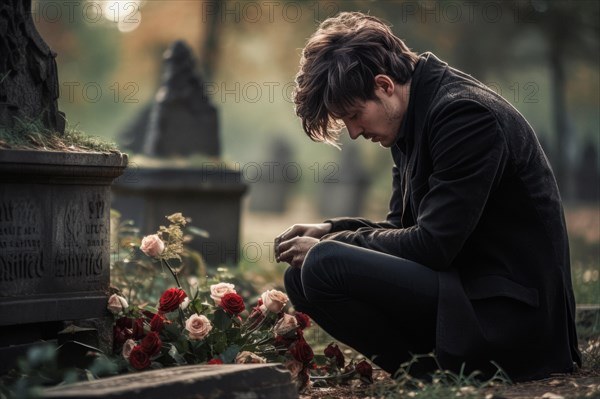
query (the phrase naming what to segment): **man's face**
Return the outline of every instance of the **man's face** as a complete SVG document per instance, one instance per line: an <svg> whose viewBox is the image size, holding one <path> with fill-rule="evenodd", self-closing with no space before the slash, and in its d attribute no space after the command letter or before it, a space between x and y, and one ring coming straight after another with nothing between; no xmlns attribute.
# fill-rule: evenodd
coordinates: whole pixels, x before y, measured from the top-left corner
<svg viewBox="0 0 600 399"><path fill-rule="evenodd" d="M349 110L348 114L341 118L347 129L351 138L354 140L361 136L375 143L379 143L382 147L389 148L396 142L397 136L406 108L403 104L401 96L393 91L391 93L380 87L376 87L375 92L376 100L360 101L353 107Z"/></svg>

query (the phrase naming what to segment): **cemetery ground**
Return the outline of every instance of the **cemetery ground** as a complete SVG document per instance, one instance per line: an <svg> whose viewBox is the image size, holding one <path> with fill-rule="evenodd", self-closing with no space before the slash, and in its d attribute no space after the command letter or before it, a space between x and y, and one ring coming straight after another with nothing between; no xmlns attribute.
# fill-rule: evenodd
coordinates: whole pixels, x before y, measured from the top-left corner
<svg viewBox="0 0 600 399"><path fill-rule="evenodd" d="M583 369L569 375L555 375L543 380L514 384L497 383L490 386L482 386L467 378L444 386L443 381L420 385L403 380L395 381L386 372L374 367L374 385L366 385L357 380L324 387L312 386L300 395L300 399L350 398L440 398L451 397L500 399L551 398L600 398L600 312L596 311L579 312L578 331L580 338L580 349L585 352ZM570 239L574 290L578 305L600 304L600 211L597 204L583 205L567 205L565 210ZM267 242L294 223L313 222L323 219L306 200L294 200L289 205L289 211L281 215L244 211L242 222L242 243L255 242L262 243ZM240 267L253 277L254 284L260 285L280 281L285 265L260 260L255 263L244 261ZM317 354L321 352L333 339L316 326L307 332L307 339ZM382 209L367 209L367 217L379 219ZM347 358L355 357L360 358L359 354L341 345Z"/></svg>

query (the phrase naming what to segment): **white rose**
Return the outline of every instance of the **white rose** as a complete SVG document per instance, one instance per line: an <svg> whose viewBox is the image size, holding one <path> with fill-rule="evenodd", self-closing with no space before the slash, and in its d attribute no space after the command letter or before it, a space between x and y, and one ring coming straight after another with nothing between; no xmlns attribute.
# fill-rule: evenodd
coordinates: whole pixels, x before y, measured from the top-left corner
<svg viewBox="0 0 600 399"><path fill-rule="evenodd" d="M274 313L279 313L288 302L288 298L286 294L280 291L276 290L268 290L261 295L261 298L265 307L270 311Z"/></svg>
<svg viewBox="0 0 600 399"><path fill-rule="evenodd" d="M295 317L288 314L284 314L282 318L278 320L276 324L274 325L273 330L277 335L283 336L291 332L296 330L298 327L298 323Z"/></svg>
<svg viewBox="0 0 600 399"><path fill-rule="evenodd" d="M205 338L213 328L209 320L203 315L194 314L186 320L185 327L189 334L189 338L193 340L200 340Z"/></svg>
<svg viewBox="0 0 600 399"><path fill-rule="evenodd" d="M150 235L143 238L141 243L140 248L146 255L153 257L158 257L164 251L165 247L164 243L157 234L153 234L155 235Z"/></svg>
<svg viewBox="0 0 600 399"><path fill-rule="evenodd" d="M123 345L122 352L122 356L126 359L128 359L132 350L136 345L136 341L135 341L132 339L128 339Z"/></svg>
<svg viewBox="0 0 600 399"><path fill-rule="evenodd" d="M188 297L186 297L179 306L181 308L179 309L185 310L189 305L191 301L190 300Z"/></svg>
<svg viewBox="0 0 600 399"><path fill-rule="evenodd" d="M235 361L236 364L263 363L267 363L266 359L248 351L244 351L237 354Z"/></svg>
<svg viewBox="0 0 600 399"><path fill-rule="evenodd" d="M128 309L128 303L125 298L122 297L116 294L114 294L109 297L108 302L107 309L112 313L116 315Z"/></svg>
<svg viewBox="0 0 600 399"><path fill-rule="evenodd" d="M217 306L220 305L222 297L227 294L232 293L237 293L235 289L233 284L227 283L219 283L210 286L211 295L210 296L214 301Z"/></svg>

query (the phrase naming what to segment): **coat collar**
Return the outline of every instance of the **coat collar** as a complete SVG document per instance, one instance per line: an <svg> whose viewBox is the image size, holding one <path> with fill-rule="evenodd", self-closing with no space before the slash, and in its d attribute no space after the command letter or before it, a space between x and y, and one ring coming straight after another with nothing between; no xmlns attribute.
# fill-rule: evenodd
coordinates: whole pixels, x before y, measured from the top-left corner
<svg viewBox="0 0 600 399"><path fill-rule="evenodd" d="M402 148L407 140L413 140L422 130L425 122L425 118L431 102L435 94L438 90L442 79L448 67L447 63L443 62L430 52L427 52L420 55L412 75L410 88L409 101L406 114L400 128L398 136L397 144Z"/></svg>

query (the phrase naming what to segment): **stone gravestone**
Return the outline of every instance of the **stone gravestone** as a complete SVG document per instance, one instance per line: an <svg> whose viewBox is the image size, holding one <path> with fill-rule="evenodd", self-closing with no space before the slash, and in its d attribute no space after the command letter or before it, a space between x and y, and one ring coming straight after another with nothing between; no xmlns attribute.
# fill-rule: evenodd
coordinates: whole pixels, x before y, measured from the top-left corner
<svg viewBox="0 0 600 399"><path fill-rule="evenodd" d="M294 183L297 183L300 177L299 172L299 166L292 161L293 155L291 147L289 143L281 139L274 139L268 150L270 155L264 163L257 169L262 172L256 176L246 176L246 180L250 183L250 199L249 208L253 211L281 213L286 210L289 195Z"/></svg>
<svg viewBox="0 0 600 399"><path fill-rule="evenodd" d="M105 351L111 347L111 318L106 309L110 276L110 244L109 240L110 222L110 184L113 179L124 172L127 157L114 154L82 154L36 151L18 151L0 150L0 353L2 370L11 366L14 359L35 341L55 339L67 320L95 319L82 323L97 328Z"/></svg>
<svg viewBox="0 0 600 399"><path fill-rule="evenodd" d="M341 151L341 158L339 162L334 163L332 162L319 166L324 173L320 176L319 207L319 212L321 216L326 218L348 216L360 216L362 212L364 201L370 181L368 173L362 162L359 150L354 144L348 142Z"/></svg>
<svg viewBox="0 0 600 399"><path fill-rule="evenodd" d="M229 365L201 365L185 366L149 371L103 379L90 382L79 383L47 389L42 394L42 398L68 398L72 399L95 398L161 399L166 398L189 399L203 398L218 399L242 398L253 399L293 399L298 397L296 386L292 383L290 373L282 365L266 364Z"/></svg>
<svg viewBox="0 0 600 399"><path fill-rule="evenodd" d="M185 156L199 153L216 157L220 156L220 143L217 111L207 98L201 77L195 73L195 64L191 50L183 41L177 41L164 53L162 82L153 102L148 106L124 133L122 141L125 148L134 153L140 153L151 156Z"/></svg>
<svg viewBox="0 0 600 399"><path fill-rule="evenodd" d="M109 274L110 185L113 179L124 172L128 158L123 154L86 153L0 149L0 360L0 373L15 366L16 357L40 340L54 340L67 322L72 321L94 327L100 337L102 349L109 350L112 345L111 318L106 309ZM13 0L0 4L0 69L0 129L10 132L18 119L36 122L45 130L60 136L64 133L64 117L57 109L58 83L54 54L39 36L33 24L30 1Z"/></svg>
<svg viewBox="0 0 600 399"><path fill-rule="evenodd" d="M220 149L216 109L210 104L201 79L195 71L195 62L191 51L185 43L177 41L165 52L162 81L153 103L147 107L122 135L124 144L133 151L157 159L158 166L131 164L127 179L117 181L113 187L113 207L121 213L123 218L133 220L144 234L152 233L167 222L164 216L177 212L181 212L192 219L192 225L202 228L210 234L209 238L195 237L189 245L201 253L209 265L236 264L239 257L239 224L241 208L241 199L246 190L239 168L235 170L219 159ZM201 161L187 162L192 154L201 157Z"/></svg>
<svg viewBox="0 0 600 399"><path fill-rule="evenodd" d="M600 198L600 174L598 152L593 142L589 140L585 145L582 152L576 172L576 186L577 199L584 202L591 203L597 202Z"/></svg>

